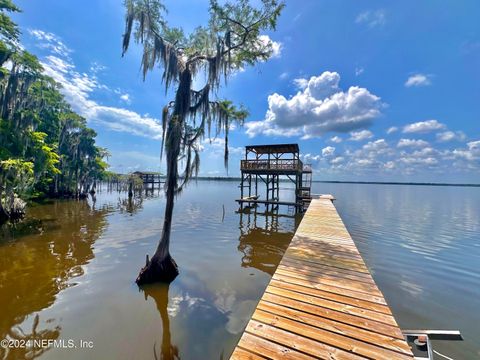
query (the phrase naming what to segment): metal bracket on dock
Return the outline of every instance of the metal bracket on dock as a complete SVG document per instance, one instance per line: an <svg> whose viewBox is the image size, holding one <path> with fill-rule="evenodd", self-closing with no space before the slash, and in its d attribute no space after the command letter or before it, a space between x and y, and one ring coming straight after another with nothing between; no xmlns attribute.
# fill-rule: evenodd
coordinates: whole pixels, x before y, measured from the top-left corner
<svg viewBox="0 0 480 360"><path fill-rule="evenodd" d="M416 360L433 360L433 353L434 351L430 340L445 340L462 341L463 339L459 330L403 330L402 332L404 335L408 344L412 347Z"/></svg>

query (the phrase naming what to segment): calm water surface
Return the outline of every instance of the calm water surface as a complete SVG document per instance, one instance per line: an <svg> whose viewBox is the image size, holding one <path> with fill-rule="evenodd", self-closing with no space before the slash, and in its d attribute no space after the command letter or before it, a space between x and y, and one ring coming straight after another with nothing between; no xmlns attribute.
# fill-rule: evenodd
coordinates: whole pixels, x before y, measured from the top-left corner
<svg viewBox="0 0 480 360"><path fill-rule="evenodd" d="M298 217L237 214L234 200L238 195L237 182L199 182L188 187L176 204L172 242L172 253L180 267L180 275L170 286L156 285L139 290L133 281L147 254L154 251L161 230L164 201L163 195L156 193L129 203L123 193L98 193L96 202L58 201L30 208L28 218L14 229L3 227L0 232L0 338L81 340L93 342L93 349L50 349L42 353L23 349L7 352L0 348L0 358L85 359L215 359L228 358L291 238L299 221ZM480 358L480 188L468 188L334 184L314 184L314 192L331 193L337 197L337 207L402 328L441 328L461 330L466 342L435 344L436 349L457 359Z"/></svg>

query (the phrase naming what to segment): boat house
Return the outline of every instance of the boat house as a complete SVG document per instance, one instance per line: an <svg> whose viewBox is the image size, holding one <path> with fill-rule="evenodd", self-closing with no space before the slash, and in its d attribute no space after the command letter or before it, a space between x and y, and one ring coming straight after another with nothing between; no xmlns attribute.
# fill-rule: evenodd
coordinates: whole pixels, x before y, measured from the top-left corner
<svg viewBox="0 0 480 360"><path fill-rule="evenodd" d="M137 176L142 180L145 187L150 187L154 188L155 184L159 184L159 187L162 182L161 179L161 173L157 172L147 171L136 171L132 174Z"/></svg>
<svg viewBox="0 0 480 360"><path fill-rule="evenodd" d="M311 192L312 172L311 165L303 163L300 159L300 153L298 144L273 144L271 145L251 145L245 147L245 157L240 163L241 177L240 190L241 194L240 199L236 200L242 208L245 203L249 206L256 204L264 204L268 210L270 205L272 209L282 205L293 206L295 210L301 212L305 210L311 200ZM293 182L294 186L295 195L293 199L287 200L280 199L280 179ZM259 182L265 184L266 189L264 198L260 198L259 187Z"/></svg>

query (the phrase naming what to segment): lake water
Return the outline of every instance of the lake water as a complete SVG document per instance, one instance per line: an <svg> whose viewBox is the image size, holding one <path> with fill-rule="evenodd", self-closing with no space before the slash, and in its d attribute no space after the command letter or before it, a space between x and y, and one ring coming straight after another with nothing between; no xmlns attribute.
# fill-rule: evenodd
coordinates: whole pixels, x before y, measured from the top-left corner
<svg viewBox="0 0 480 360"><path fill-rule="evenodd" d="M192 184L178 199L175 209L171 251L180 268L180 274L171 285L155 285L139 290L134 281L147 253L152 254L161 231L164 202L163 194L157 192L129 203L124 194L100 192L95 201L55 201L30 208L27 219L14 229L4 226L0 231L0 339L62 339L68 348L70 338L78 346L81 339L88 347L73 349L51 348L43 353L38 349L0 350L0 358L85 359L222 359L229 357L291 238L300 220L285 208L281 209L284 216L265 216L261 206L256 213L238 214L234 200L239 193L236 182L200 181ZM465 342L444 342L435 344L435 349L456 359L480 358L480 188L335 184L315 184L313 192L335 194L338 210L402 328L460 329L465 338ZM288 184L284 182L280 196L289 197Z"/></svg>

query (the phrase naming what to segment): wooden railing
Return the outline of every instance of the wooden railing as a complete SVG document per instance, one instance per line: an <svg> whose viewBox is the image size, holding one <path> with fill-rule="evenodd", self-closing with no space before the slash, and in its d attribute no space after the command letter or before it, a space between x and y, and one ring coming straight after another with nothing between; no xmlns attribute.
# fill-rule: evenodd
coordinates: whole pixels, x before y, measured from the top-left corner
<svg viewBox="0 0 480 360"><path fill-rule="evenodd" d="M145 183L161 183L161 175L159 174L137 174L138 177Z"/></svg>
<svg viewBox="0 0 480 360"><path fill-rule="evenodd" d="M302 161L295 159L281 159L259 160L254 159L252 160L241 160L241 170L263 170L278 171L282 170L289 171L302 171L303 167Z"/></svg>

